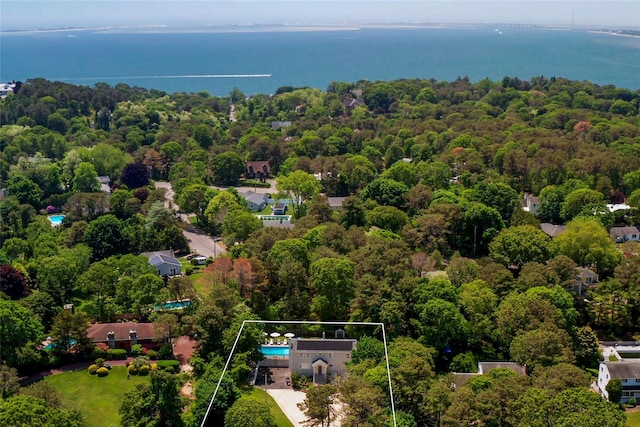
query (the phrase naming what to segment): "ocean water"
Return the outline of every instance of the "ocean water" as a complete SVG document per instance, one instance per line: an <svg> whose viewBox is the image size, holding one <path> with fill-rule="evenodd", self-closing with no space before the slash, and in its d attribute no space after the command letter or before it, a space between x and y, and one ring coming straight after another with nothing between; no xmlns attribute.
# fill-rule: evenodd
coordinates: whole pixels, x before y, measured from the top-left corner
<svg viewBox="0 0 640 427"><path fill-rule="evenodd" d="M272 93L281 86L326 88L331 81L388 80L403 78L432 78L449 81L467 75L473 82L486 78L497 81L508 75L525 80L535 76L564 77L576 80L588 80L601 85L609 84L634 90L640 89L640 39L593 32L511 27L483 27L470 28L370 29L319 31L149 33L125 33L90 31L23 33L3 33L0 39L0 82L38 77L91 86L98 82L119 83L174 92L191 92L208 91L211 95L226 96L235 86L247 94Z"/></svg>

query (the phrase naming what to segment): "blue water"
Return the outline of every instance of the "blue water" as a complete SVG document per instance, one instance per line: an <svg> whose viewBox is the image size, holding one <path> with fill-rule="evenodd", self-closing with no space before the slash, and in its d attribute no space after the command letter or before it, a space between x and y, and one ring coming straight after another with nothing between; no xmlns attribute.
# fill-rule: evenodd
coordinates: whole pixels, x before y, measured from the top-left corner
<svg viewBox="0 0 640 427"><path fill-rule="evenodd" d="M206 91L217 96L227 96L234 86L248 94L273 92L280 86L307 86L325 89L331 81L386 80L402 78L432 78L450 81L466 75L473 81L484 79L499 80L508 75L526 79L536 76L557 76L634 89L640 88L640 38L626 37L579 31L562 31L539 28L501 27L499 32L490 27L455 29L370 29L330 31L218 33L115 33L87 31L13 34L3 33L0 39L0 82L38 77L91 86L100 80L113 85L119 82L171 92L193 92Z"/></svg>
<svg viewBox="0 0 640 427"><path fill-rule="evenodd" d="M289 347L285 346L274 346L264 345L262 346L261 347L261 352L267 357L273 356L277 356L288 357L289 355Z"/></svg>
<svg viewBox="0 0 640 427"><path fill-rule="evenodd" d="M53 215L48 217L49 220L53 226L57 226L61 224L62 224L65 215Z"/></svg>
<svg viewBox="0 0 640 427"><path fill-rule="evenodd" d="M163 310L172 310L184 308L190 306L192 300L186 299L181 302L179 301L170 301L160 304L156 304L154 308L156 311Z"/></svg>
<svg viewBox="0 0 640 427"><path fill-rule="evenodd" d="M51 350L57 347L55 342L52 342L50 343L43 348L46 350ZM78 342L74 339L70 339L72 340L69 340L69 345L72 346L76 344Z"/></svg>

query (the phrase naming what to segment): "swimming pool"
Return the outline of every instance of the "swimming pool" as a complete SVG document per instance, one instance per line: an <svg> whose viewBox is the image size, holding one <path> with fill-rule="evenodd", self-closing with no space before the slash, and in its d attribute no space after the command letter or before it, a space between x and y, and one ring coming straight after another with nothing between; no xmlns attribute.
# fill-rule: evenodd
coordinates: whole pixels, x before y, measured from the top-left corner
<svg viewBox="0 0 640 427"><path fill-rule="evenodd" d="M191 299L185 299L181 301L168 301L162 304L157 304L153 307L155 311L166 310L174 310L188 307L191 303Z"/></svg>
<svg viewBox="0 0 640 427"><path fill-rule="evenodd" d="M52 215L48 217L48 218L52 225L52 226L56 226L60 225L65 217L65 215Z"/></svg>
<svg viewBox="0 0 640 427"><path fill-rule="evenodd" d="M262 345L261 348L261 352L267 357L272 357L276 356L281 357L289 357L289 346L280 346Z"/></svg>
<svg viewBox="0 0 640 427"><path fill-rule="evenodd" d="M259 215L259 219L263 220L264 221L281 221L279 220L286 221L290 221L291 217L290 215Z"/></svg>

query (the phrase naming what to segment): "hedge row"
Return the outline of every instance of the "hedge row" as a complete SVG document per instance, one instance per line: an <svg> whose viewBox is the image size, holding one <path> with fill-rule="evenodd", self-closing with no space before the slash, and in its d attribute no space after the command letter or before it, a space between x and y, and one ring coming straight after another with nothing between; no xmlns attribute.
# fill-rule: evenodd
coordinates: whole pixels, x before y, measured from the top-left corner
<svg viewBox="0 0 640 427"><path fill-rule="evenodd" d="M107 359L112 360L122 359L122 360L127 358L127 351L123 349L109 349L107 352Z"/></svg>
<svg viewBox="0 0 640 427"><path fill-rule="evenodd" d="M158 360L157 363L158 368L162 369L166 371L178 372L179 370L179 361L175 360Z"/></svg>

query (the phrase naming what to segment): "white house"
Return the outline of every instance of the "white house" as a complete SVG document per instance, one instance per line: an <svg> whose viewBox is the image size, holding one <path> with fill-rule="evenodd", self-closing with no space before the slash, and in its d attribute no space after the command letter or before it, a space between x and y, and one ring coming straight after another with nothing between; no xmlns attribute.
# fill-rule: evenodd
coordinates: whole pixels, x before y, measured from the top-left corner
<svg viewBox="0 0 640 427"><path fill-rule="evenodd" d="M529 212L535 215L540 204L538 197L530 195L529 193L524 193L524 195L523 199L521 203L524 211Z"/></svg>
<svg viewBox="0 0 640 427"><path fill-rule="evenodd" d="M605 361L600 363L597 384L601 395L608 400L609 396L606 387L610 380L617 378L621 380L622 387L623 391L621 399L619 403L627 403L632 396L637 400L640 399L640 361Z"/></svg>
<svg viewBox="0 0 640 427"><path fill-rule="evenodd" d="M263 193L256 193L249 191L241 194L247 202L248 207L250 211L262 211L266 207L268 199L268 195Z"/></svg>
<svg viewBox="0 0 640 427"><path fill-rule="evenodd" d="M149 264L155 268L159 276L167 276L169 277L181 275L182 265L179 260L174 257L172 251L156 251L152 252L145 252L141 254L149 258Z"/></svg>
<svg viewBox="0 0 640 427"><path fill-rule="evenodd" d="M111 194L110 179L110 177L106 176L99 176L98 175L97 180L100 186L101 191L108 195Z"/></svg>
<svg viewBox="0 0 640 427"><path fill-rule="evenodd" d="M599 280L599 275L593 271L588 268L582 267L576 267L575 277L575 281L572 286L568 285L565 289L576 293L579 295L586 296L587 291L593 289L597 284Z"/></svg>
<svg viewBox="0 0 640 427"><path fill-rule="evenodd" d="M623 243L627 241L640 241L640 233L637 227L633 226L625 226L623 227L612 227L610 230L610 237L617 243Z"/></svg>
<svg viewBox="0 0 640 427"><path fill-rule="evenodd" d="M0 98L2 99L6 98L9 94L13 93L16 86L16 84L14 83L8 83L4 84L0 84Z"/></svg>
<svg viewBox="0 0 640 427"><path fill-rule="evenodd" d="M313 377L314 384L325 384L327 381L327 377L342 376L346 374L346 363L351 360L351 353L356 347L357 341L354 339L292 339L289 344L289 366L292 372L297 372L298 374Z"/></svg>

